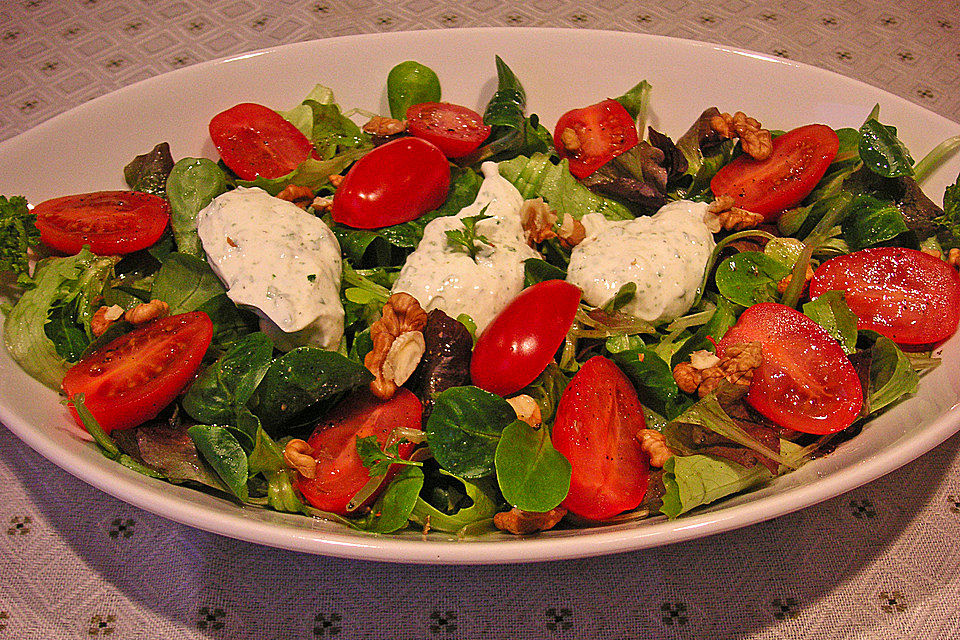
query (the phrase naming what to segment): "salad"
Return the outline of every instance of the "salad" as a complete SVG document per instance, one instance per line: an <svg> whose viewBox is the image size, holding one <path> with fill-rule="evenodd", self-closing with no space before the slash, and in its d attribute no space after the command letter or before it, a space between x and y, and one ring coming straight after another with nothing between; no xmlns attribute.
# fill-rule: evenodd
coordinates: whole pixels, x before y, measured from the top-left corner
<svg viewBox="0 0 960 640"><path fill-rule="evenodd" d="M710 107L676 139L645 125L653 87L642 81L622 94L566 113L549 129L528 111L521 80L497 57L497 90L482 114L443 101L437 74L417 62L401 62L386 77L390 114L343 109L327 87L318 86L288 112L247 102L210 116L210 136L221 158L174 158L163 142L123 168L130 190L71 195L36 203L0 196L1 269L16 275L20 298L5 313L6 349L30 375L62 393L76 422L108 458L150 476L192 486L247 505L336 520L357 529L384 534L408 528L470 536L497 529L516 534L665 515L670 518L771 481L855 436L871 417L913 394L921 374L938 365L934 349L955 332L960 318L960 180L935 204L919 189L925 177L960 145L951 138L916 163L875 108L856 127L835 129L814 122L786 132L768 129L745 114Z"/></svg>

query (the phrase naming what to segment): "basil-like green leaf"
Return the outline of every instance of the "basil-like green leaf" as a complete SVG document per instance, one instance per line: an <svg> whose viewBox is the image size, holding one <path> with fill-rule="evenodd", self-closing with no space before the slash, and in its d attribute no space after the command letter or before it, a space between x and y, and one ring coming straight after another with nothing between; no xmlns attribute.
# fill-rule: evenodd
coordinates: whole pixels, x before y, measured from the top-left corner
<svg viewBox="0 0 960 640"><path fill-rule="evenodd" d="M869 118L860 128L859 154L865 166L874 173L888 178L910 176L914 175L914 162L907 148L898 138L894 127L883 125L874 118Z"/></svg>
<svg viewBox="0 0 960 640"><path fill-rule="evenodd" d="M204 158L188 158L180 159L174 166L166 180L166 191L170 204L170 224L177 247L177 251L201 259L205 257L197 229L197 216L212 200L227 190L226 174L214 161Z"/></svg>
<svg viewBox="0 0 960 640"><path fill-rule="evenodd" d="M840 291L827 291L814 300L803 305L803 313L821 325L834 338L839 342L842 349L848 355L855 352L858 334L857 327L858 319L846 303L844 292Z"/></svg>
<svg viewBox="0 0 960 640"><path fill-rule="evenodd" d="M156 275L152 291L152 298L166 302L169 306L171 315L198 310L204 303L215 297L226 293L226 289L205 260L190 255L179 253L172 253L165 260Z"/></svg>
<svg viewBox="0 0 960 640"><path fill-rule="evenodd" d="M716 270L715 279L719 292L730 301L745 307L762 302L770 302L778 300L777 284L791 272L790 268L760 252L749 251L736 254L723 261Z"/></svg>
<svg viewBox="0 0 960 640"><path fill-rule="evenodd" d="M416 61L404 61L393 67L387 75L387 95L388 103L392 117L401 120L405 119L407 110L411 106L427 102L439 102L441 98L441 86L437 74L430 68Z"/></svg>
<svg viewBox="0 0 960 640"><path fill-rule="evenodd" d="M165 197L165 185L167 178L174 164L168 143L164 142L155 146L150 152L135 157L129 164L124 167L124 178L131 190L142 192Z"/></svg>
<svg viewBox="0 0 960 640"><path fill-rule="evenodd" d="M269 337L259 332L248 335L237 342L212 365L206 368L189 388L182 401L183 408L192 417L200 422L210 424L221 424L231 422L235 412L249 401L273 360L273 345Z"/></svg>
<svg viewBox="0 0 960 640"><path fill-rule="evenodd" d="M268 433L275 435L278 426L291 423L302 412L370 381L373 377L364 366L338 353L311 347L299 347L274 360L268 369L256 391L256 403L252 407L253 412L265 423Z"/></svg>
<svg viewBox="0 0 960 640"><path fill-rule="evenodd" d="M422 526L429 525L430 529L443 532L456 533L468 526L483 521L489 520L492 528L492 519L497 511L497 503L488 495L496 492L496 488L484 489L487 482L482 480L476 484L455 476L439 468L437 475L445 479L448 485L453 484L457 485L459 494L463 496L462 502L466 504L463 508L440 510L421 496L418 500L411 514L411 520ZM463 486L463 492L459 491L459 486Z"/></svg>
<svg viewBox="0 0 960 640"><path fill-rule="evenodd" d="M406 527L413 511L419 499L419 494L424 484L424 474L419 468L412 466L404 466L397 473L388 486L375 501L369 513L353 522L353 526L362 530L379 533L390 533Z"/></svg>
<svg viewBox="0 0 960 640"><path fill-rule="evenodd" d="M915 393L919 382L919 377L907 356L888 338L879 336L871 349L870 382L867 397L868 410L873 413L897 401L905 395Z"/></svg>
<svg viewBox="0 0 960 640"><path fill-rule="evenodd" d="M681 397L670 366L651 349L647 348L639 337L631 336L625 340L620 337L609 338L605 345L610 357L632 382L643 402L667 417L674 417L680 414L689 403L685 396Z"/></svg>
<svg viewBox="0 0 960 640"><path fill-rule="evenodd" d="M504 497L509 504L523 511L546 512L558 506L566 497L570 487L571 463L553 447L547 428L535 429L522 420L516 420L503 429L495 454L495 463L497 480Z"/></svg>
<svg viewBox="0 0 960 640"><path fill-rule="evenodd" d="M209 425L196 425L188 428L188 433L204 458L234 495L245 503L249 497L249 493L247 485L248 471L247 455L235 437L224 427Z"/></svg>
<svg viewBox="0 0 960 640"><path fill-rule="evenodd" d="M851 251L855 251L890 241L909 230L903 215L894 202L880 200L868 195L860 195L853 199L841 224L843 235Z"/></svg>
<svg viewBox="0 0 960 640"><path fill-rule="evenodd" d="M495 470L494 459L497 446L503 429L516 419L516 413L503 398L473 386L449 388L437 396L432 412L425 426L427 441L435 458L443 468L457 476L469 479L491 475Z"/></svg>
<svg viewBox="0 0 960 640"><path fill-rule="evenodd" d="M524 271L525 277L524 286L527 287L540 282L556 279L562 280L566 280L566 271L540 258L530 258L524 261Z"/></svg>

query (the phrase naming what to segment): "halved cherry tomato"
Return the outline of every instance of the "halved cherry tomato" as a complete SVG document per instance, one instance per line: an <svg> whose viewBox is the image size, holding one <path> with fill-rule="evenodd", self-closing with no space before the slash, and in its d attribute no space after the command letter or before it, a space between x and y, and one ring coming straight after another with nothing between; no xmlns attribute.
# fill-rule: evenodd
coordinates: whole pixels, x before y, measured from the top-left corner
<svg viewBox="0 0 960 640"><path fill-rule="evenodd" d="M554 134L554 144L561 157L569 159L570 173L579 178L584 178L614 158L634 147L639 140L635 122L626 109L614 99L607 99L597 104L567 112L558 120Z"/></svg>
<svg viewBox="0 0 960 640"><path fill-rule="evenodd" d="M118 255L134 252L151 246L161 237L169 221L170 211L169 203L161 197L141 192L127 191L104 191L66 196L42 202L32 209L37 218L35 223L41 235L41 242L53 249L71 255L77 254L84 245L89 245L91 251L99 255Z"/></svg>
<svg viewBox="0 0 960 640"><path fill-rule="evenodd" d="M837 341L813 320L792 308L774 303L761 303L748 308L718 344L717 355L722 357L729 345L752 342L762 343L762 365L755 371L746 399L757 411L780 426L806 433L819 434L834 433L847 427L859 416L863 399L861 383L854 368Z"/></svg>
<svg viewBox="0 0 960 640"><path fill-rule="evenodd" d="M761 162L745 154L720 169L711 181L711 190L715 196L728 195L732 197L736 206L764 215L767 221L775 219L779 213L797 204L810 194L836 156L839 148L839 138L833 129L823 124L811 124L794 129L773 139L771 156Z"/></svg>
<svg viewBox="0 0 960 640"><path fill-rule="evenodd" d="M830 290L844 291L847 304L858 317L858 328L874 330L899 344L913 345L938 343L952 335L960 322L960 275L945 262L937 257L918 251L901 247L881 247L867 249L829 259L817 269L810 283L810 296L814 298Z"/></svg>
<svg viewBox="0 0 960 640"><path fill-rule="evenodd" d="M290 173L303 161L313 156L315 151L311 141L291 123L268 107L253 103L241 103L214 116L209 125L209 133L224 163L242 180L253 180L260 176L267 179L279 178Z"/></svg>
<svg viewBox="0 0 960 640"><path fill-rule="evenodd" d="M562 504L576 515L595 520L602 520L637 507L643 499L648 486L649 460L636 436L646 427L642 407L632 384L613 362L601 356L594 356L583 365L566 388L559 402L552 432L552 444L571 462L572 472L569 492Z"/></svg>
<svg viewBox="0 0 960 640"><path fill-rule="evenodd" d="M412 220L440 206L447 198L450 182L450 165L441 150L428 141L413 137L405 137L384 144L369 152L352 166L335 192L332 208L333 219L337 222L354 228L371 229L393 225Z"/></svg>
<svg viewBox="0 0 960 640"><path fill-rule="evenodd" d="M490 134L491 127L485 124L480 114L464 106L439 102L427 102L414 105L408 108L406 114L408 130L412 135L426 140L434 144L449 158L457 158L467 155L479 147Z"/></svg>
<svg viewBox="0 0 960 640"><path fill-rule="evenodd" d="M212 339L213 327L210 319L204 312L190 312L155 320L116 339L81 360L67 371L61 386L68 397L84 393L84 404L105 431L128 429L151 419L172 402L193 378ZM71 412L78 423L83 425L72 406Z"/></svg>
<svg viewBox="0 0 960 640"><path fill-rule="evenodd" d="M370 479L369 470L365 467L357 452L356 443L359 438L375 436L381 447L387 444L387 438L395 428L421 429L422 405L415 395L405 388L400 388L390 400L382 401L365 389L356 392L338 405L328 417L315 428L307 443L314 449L313 456L317 461L315 478L307 478L298 473L296 482L298 488L310 504L316 508L345 515L347 504ZM412 452L414 445L404 442L398 449L399 456L406 458Z"/></svg>
<svg viewBox="0 0 960 640"><path fill-rule="evenodd" d="M485 390L504 396L515 392L530 384L546 367L562 344L571 326L579 304L582 291L576 286L561 280L550 280L535 284L525 289L500 312L479 336L471 360L471 376L473 384Z"/></svg>

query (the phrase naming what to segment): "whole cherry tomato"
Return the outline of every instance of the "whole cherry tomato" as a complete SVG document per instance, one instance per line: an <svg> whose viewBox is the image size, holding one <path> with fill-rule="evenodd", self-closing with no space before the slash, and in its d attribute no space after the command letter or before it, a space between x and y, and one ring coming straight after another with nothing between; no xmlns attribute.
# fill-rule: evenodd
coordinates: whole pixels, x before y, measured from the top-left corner
<svg viewBox="0 0 960 640"><path fill-rule="evenodd" d="M405 137L384 144L367 153L350 168L334 195L331 215L336 222L355 228L370 229L394 225L414 219L438 207L447 199L450 183L450 165L443 152L432 143L416 137Z"/></svg>
<svg viewBox="0 0 960 640"><path fill-rule="evenodd" d="M746 399L757 411L780 426L806 433L819 434L833 433L846 428L859 416L863 400L862 387L856 371L836 340L814 320L790 307L774 303L762 303L747 308L732 328L728 330L718 345L717 355L722 358L729 345L759 341L762 348L762 364L754 373Z"/></svg>
<svg viewBox="0 0 960 640"><path fill-rule="evenodd" d="M836 156L839 148L839 138L833 129L823 124L811 124L794 129L773 139L771 156L764 160L756 160L748 155L744 154L720 169L711 181L711 190L715 196L727 195L733 198L736 206L765 216L766 221L773 220L783 211L797 204L810 194Z"/></svg>
<svg viewBox="0 0 960 640"><path fill-rule="evenodd" d="M632 384L613 362L601 356L594 356L583 365L565 389L559 402L552 432L552 444L571 462L572 472L569 492L562 504L574 514L593 520L602 520L638 506L644 497L648 486L649 460L637 437L646 426L642 407Z"/></svg>
<svg viewBox="0 0 960 640"><path fill-rule="evenodd" d="M535 284L525 289L502 310L479 336L472 356L470 374L474 385L490 392L505 396L515 392L532 383L546 367L562 344L572 324L580 301L581 293L579 288L562 280L550 280Z"/></svg>
<svg viewBox="0 0 960 640"><path fill-rule="evenodd" d="M912 345L937 343L954 334L960 321L960 275L943 260L920 251L899 247L879 247L867 249L829 259L817 269L810 284L810 296L814 298L829 290L844 291L847 304L858 317L858 328L874 330L899 344Z"/></svg>
<svg viewBox="0 0 960 640"><path fill-rule="evenodd" d="M123 335L82 359L67 372L62 382L63 391L71 398L82 393L84 397L84 404L105 431L128 429L155 417L161 410L171 403L193 378L212 339L213 324L204 312L190 312L156 320ZM72 406L71 411L78 423L83 425Z"/></svg>
<svg viewBox="0 0 960 640"><path fill-rule="evenodd" d="M554 144L561 157L569 159L570 173L579 178L584 178L617 156L629 150L640 141L634 120L627 110L615 99L607 99L597 104L567 112L558 120L554 134Z"/></svg>
<svg viewBox="0 0 960 640"><path fill-rule="evenodd" d="M466 107L449 103L435 102L426 102L411 106L406 113L409 132L416 137L424 139L436 145L449 158L457 158L467 155L479 147L490 134L492 128L484 123L481 115Z"/></svg>
<svg viewBox="0 0 960 640"><path fill-rule="evenodd" d="M151 246L161 237L169 221L170 211L169 203L159 196L133 191L104 191L60 197L42 202L33 209L42 242L55 250L72 255L79 253L84 245L89 245L92 252L99 255L118 255L134 252Z"/></svg>
<svg viewBox="0 0 960 640"><path fill-rule="evenodd" d="M243 180L254 180L259 176L269 180L287 175L306 159L314 156L315 150L310 140L291 123L268 107L253 103L241 103L217 115L209 122L209 130L212 140L225 164Z"/></svg>
<svg viewBox="0 0 960 640"><path fill-rule="evenodd" d="M328 417L317 426L307 442L314 450L313 456L317 461L315 477L309 479L297 473L297 487L312 506L319 509L345 515L348 503L370 479L369 471L364 465L357 451L356 443L359 438L376 436L381 448L387 444L387 438L395 428L421 429L422 404L413 393L401 386L390 400L382 401L365 389L356 392L338 405ZM409 456L415 445L404 443L397 449L401 457Z"/></svg>

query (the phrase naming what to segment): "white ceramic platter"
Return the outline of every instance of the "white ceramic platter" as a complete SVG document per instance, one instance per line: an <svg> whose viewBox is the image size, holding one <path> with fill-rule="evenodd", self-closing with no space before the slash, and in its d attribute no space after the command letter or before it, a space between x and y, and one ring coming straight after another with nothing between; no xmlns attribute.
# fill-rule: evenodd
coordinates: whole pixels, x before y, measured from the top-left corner
<svg viewBox="0 0 960 640"><path fill-rule="evenodd" d="M206 131L211 116L237 103L252 100L281 110L294 106L317 82L332 88L341 106L387 112L384 84L388 70L401 60L416 59L438 71L446 100L482 109L496 88L494 56L501 55L527 89L529 107L549 128L564 111L619 95L644 78L652 84L653 126L676 139L706 107L745 111L772 128L787 129L812 122L857 127L877 102L882 122L897 125L900 136L918 159L944 138L960 133L960 126L884 91L813 67L713 45L626 33L540 29L466 29L353 36L290 45L190 67L154 78L94 100L0 145L0 194L24 195L32 202L73 193L124 187L121 168L132 158L167 140L175 158L191 155L217 158ZM216 533L261 544L333 556L417 563L497 563L565 559L657 546L745 526L814 504L886 474L936 446L960 428L959 338L955 337L944 347L944 365L923 379L919 395L881 416L834 453L755 491L674 521L659 519L516 539L500 534L460 541L441 536L425 539L418 533L382 537L354 532L335 524L236 505L202 493L147 478L115 464L64 429L69 419L56 394L26 376L4 351L0 355L0 420L26 443L66 471L116 497L173 520ZM960 171L959 157L923 184L926 191L937 203Z"/></svg>

